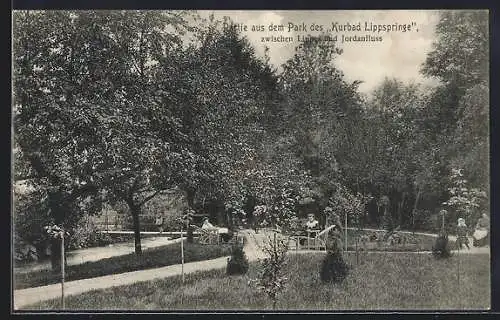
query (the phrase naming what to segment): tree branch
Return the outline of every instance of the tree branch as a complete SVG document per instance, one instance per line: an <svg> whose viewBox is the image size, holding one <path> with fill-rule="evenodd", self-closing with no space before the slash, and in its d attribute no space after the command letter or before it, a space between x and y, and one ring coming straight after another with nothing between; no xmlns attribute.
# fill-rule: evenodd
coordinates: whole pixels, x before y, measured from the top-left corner
<svg viewBox="0 0 500 320"><path fill-rule="evenodd" d="M75 200L79 197L87 193L96 193L97 191L97 187L94 185L85 185L75 190L69 195L68 195L66 200L70 201L74 201Z"/></svg>
<svg viewBox="0 0 500 320"><path fill-rule="evenodd" d="M150 200L156 196L164 190L158 190L156 191L152 194L144 198L139 204L139 206L142 206L143 205Z"/></svg>

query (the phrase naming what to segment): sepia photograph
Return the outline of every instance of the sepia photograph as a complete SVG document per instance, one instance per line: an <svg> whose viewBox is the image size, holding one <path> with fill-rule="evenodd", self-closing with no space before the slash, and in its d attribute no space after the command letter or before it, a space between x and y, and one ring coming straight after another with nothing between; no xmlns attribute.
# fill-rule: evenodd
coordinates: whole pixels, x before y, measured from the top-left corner
<svg viewBox="0 0 500 320"><path fill-rule="evenodd" d="M11 261L12 309L13 313L126 311L133 312L285 312L421 311L482 311L491 309L490 230L490 47L489 10L13 10L12 15Z"/></svg>

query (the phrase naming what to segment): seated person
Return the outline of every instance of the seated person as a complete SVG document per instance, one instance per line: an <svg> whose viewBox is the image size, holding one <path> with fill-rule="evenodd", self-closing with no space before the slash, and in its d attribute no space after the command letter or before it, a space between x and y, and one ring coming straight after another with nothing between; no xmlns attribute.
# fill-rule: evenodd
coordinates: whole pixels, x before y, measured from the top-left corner
<svg viewBox="0 0 500 320"><path fill-rule="evenodd" d="M312 238L316 236L316 234L311 231L315 231L320 228L318 220L316 220L314 214L308 214L308 219L305 224L305 229L301 234L301 235ZM300 244L304 245L306 241L306 239L301 239Z"/></svg>
<svg viewBox="0 0 500 320"><path fill-rule="evenodd" d="M208 217L205 217L201 228L207 230L216 230L220 236L221 236L222 240L227 242L231 237L228 228L224 228L215 226L216 225L211 224Z"/></svg>
<svg viewBox="0 0 500 320"><path fill-rule="evenodd" d="M489 244L489 238L490 220L488 216L488 215L483 213L481 217L478 221L475 227L475 230L473 234L473 245L476 246L485 246Z"/></svg>
<svg viewBox="0 0 500 320"><path fill-rule="evenodd" d="M205 217L201 228L204 229L218 229L212 224L211 224L208 217Z"/></svg>
<svg viewBox="0 0 500 320"><path fill-rule="evenodd" d="M306 225L306 229L307 231L318 230L319 228L319 223L317 219L316 221L314 214L308 214L308 219L305 225Z"/></svg>

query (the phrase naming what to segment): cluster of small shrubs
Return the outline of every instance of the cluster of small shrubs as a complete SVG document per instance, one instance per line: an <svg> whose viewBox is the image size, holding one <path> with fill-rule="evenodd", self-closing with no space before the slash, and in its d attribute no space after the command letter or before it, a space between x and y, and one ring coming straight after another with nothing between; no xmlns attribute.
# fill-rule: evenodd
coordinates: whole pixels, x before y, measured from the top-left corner
<svg viewBox="0 0 500 320"><path fill-rule="evenodd" d="M443 233L441 233L437 238L432 248L432 254L437 258L447 258L451 256L451 252L449 248L448 241L448 235Z"/></svg>
<svg viewBox="0 0 500 320"><path fill-rule="evenodd" d="M106 233L102 233L92 222L78 224L74 229L73 229L69 237L68 245L68 249L71 250L93 247L105 246L114 242L110 235Z"/></svg>
<svg viewBox="0 0 500 320"><path fill-rule="evenodd" d="M239 244L232 245L231 256L228 261L226 271L227 275L242 275L247 273L249 266L248 260L243 250L243 247Z"/></svg>
<svg viewBox="0 0 500 320"><path fill-rule="evenodd" d="M349 269L348 265L344 260L342 255L340 251L328 251L328 252L323 261L320 272L320 277L323 282L328 282L339 283L343 281L347 277Z"/></svg>

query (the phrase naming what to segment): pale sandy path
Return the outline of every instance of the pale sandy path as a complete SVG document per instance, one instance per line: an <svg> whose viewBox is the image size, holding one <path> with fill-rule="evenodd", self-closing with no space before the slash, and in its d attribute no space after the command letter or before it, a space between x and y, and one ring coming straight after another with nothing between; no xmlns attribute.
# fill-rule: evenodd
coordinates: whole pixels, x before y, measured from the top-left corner
<svg viewBox="0 0 500 320"><path fill-rule="evenodd" d="M92 290L103 289L115 286L124 285L181 275L182 264L178 264L159 268L143 270L79 280L65 282L64 291L66 296L78 294ZM49 285L18 290L14 290L14 310L18 310L35 303L60 297L61 293L61 284L52 284ZM184 265L184 273L187 274L195 272L222 268L226 267L228 256L215 259L186 263ZM244 249L249 261L254 261L263 256L262 253L258 248L251 231L241 231L248 240ZM260 239L263 236L256 236Z"/></svg>
<svg viewBox="0 0 500 320"><path fill-rule="evenodd" d="M134 253L134 241L129 242L118 243L104 247L98 247L75 250L67 253L67 265L73 265L82 264L87 262L91 262L113 257ZM162 236L157 237L141 239L141 243L142 249L148 249L179 242L181 239L172 239ZM29 265L14 268L14 273L24 273L42 270L50 270L50 262L45 262L43 263L36 263Z"/></svg>

